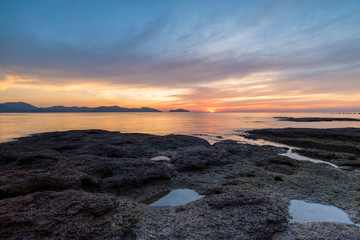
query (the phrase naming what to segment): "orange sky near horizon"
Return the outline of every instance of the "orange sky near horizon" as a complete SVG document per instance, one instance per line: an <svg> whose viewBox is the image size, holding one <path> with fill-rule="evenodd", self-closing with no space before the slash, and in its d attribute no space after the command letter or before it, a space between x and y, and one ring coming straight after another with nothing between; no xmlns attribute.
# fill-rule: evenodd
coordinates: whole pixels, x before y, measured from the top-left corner
<svg viewBox="0 0 360 240"><path fill-rule="evenodd" d="M166 87L126 85L102 82L94 82L90 83L75 81L78 83L47 84L40 80L29 77L22 77L18 75L7 75L5 80L0 81L0 102L14 102L23 101L39 107L47 107L60 105L67 106L83 106L92 107L117 105L121 107L135 108L144 107L150 107L165 111L172 109L183 108L191 111L210 112L250 111L328 111L354 109L358 108L360 100L360 93L354 91L351 96L347 93L311 93L305 94L301 92L287 91L272 89L271 81L262 74L258 76L249 76L239 79L227 79L185 88L176 87L172 88ZM247 85L246 94L242 92L243 84ZM254 92L248 89L257 89ZM252 80L249 86L249 79Z"/></svg>
<svg viewBox="0 0 360 240"><path fill-rule="evenodd" d="M336 1L320 0L312 1L259 0L255 1L186 0L150 1L146 0L130 1L72 1L68 0L54 1L0 1L0 102L25 102L40 107L49 107L54 105L95 107L116 105L129 108L148 107L166 111L179 108L203 112L250 111L309 111L360 112L360 0Z"/></svg>

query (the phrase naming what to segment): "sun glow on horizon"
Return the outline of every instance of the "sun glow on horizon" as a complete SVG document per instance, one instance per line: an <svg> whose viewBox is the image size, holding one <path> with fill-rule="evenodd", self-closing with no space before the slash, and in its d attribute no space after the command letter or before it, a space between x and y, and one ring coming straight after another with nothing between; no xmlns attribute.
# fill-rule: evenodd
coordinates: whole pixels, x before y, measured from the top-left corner
<svg viewBox="0 0 360 240"><path fill-rule="evenodd" d="M211 107L210 107L206 109L206 113L207 112L213 113L216 112L217 108Z"/></svg>
<svg viewBox="0 0 360 240"><path fill-rule="evenodd" d="M356 93L350 94L346 92L332 93L310 92L286 91L271 84L270 80L266 80L269 84L266 93L248 90L244 93L244 88L237 88L243 80L252 87L248 77L236 79L216 81L206 87L177 87L151 86L131 84L118 84L102 81L95 82L77 81L66 83L50 83L30 76L6 75L0 80L0 102L14 102L23 101L39 107L48 107L56 105L97 107L102 106L117 106L130 108L149 107L165 111L182 108L192 111L208 112L245 111L302 111L320 109L336 109L347 108L356 109L360 100L360 94ZM260 80L253 84L259 84Z"/></svg>
<svg viewBox="0 0 360 240"><path fill-rule="evenodd" d="M182 1L170 0L165 2L143 0L135 1L111 1L105 4L100 1L9 1L0 1L0 14L2 21L0 29L0 102L26 102L39 107L48 107L57 105L94 107L115 105L128 108L150 107L163 111L178 109L201 112L250 111L312 111L316 110L335 111L360 111L360 69L359 65L360 7L359 0L339 1L285 1L281 0L252 2L248 1Z"/></svg>

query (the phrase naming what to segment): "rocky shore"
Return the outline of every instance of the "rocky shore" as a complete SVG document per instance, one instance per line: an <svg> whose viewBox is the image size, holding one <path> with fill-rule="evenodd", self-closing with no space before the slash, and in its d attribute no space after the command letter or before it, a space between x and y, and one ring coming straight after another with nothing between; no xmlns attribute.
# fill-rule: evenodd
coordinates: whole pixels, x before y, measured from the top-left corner
<svg viewBox="0 0 360 240"><path fill-rule="evenodd" d="M324 164L298 161L277 154L284 153L286 149L269 146L256 146L224 140L212 145L200 138L180 135L157 136L144 134L125 134L100 130L86 130L37 134L0 145L0 239L315 239L360 239L360 227L352 224L321 222L292 222L288 209L291 200L295 199L335 206L345 211L354 223L360 223L360 175L353 171L343 171ZM326 131L317 133L325 139L314 148L323 151L329 151L318 147L327 145L333 150L330 138L335 139L336 145L341 145L347 152L335 152L348 155L348 161L358 162L360 129L350 129L345 133L323 135ZM155 207L144 204L149 198L174 189L191 189L206 197L199 200L175 207ZM263 132L251 132L250 136L281 140L278 133L271 134Z"/></svg>
<svg viewBox="0 0 360 240"><path fill-rule="evenodd" d="M297 117L299 118L291 117L273 117L279 121L284 121L301 122L325 122L342 121L356 121L356 122L360 121L360 119L354 118L328 118L310 117Z"/></svg>
<svg viewBox="0 0 360 240"><path fill-rule="evenodd" d="M283 129L259 129L247 132L249 138L255 139L259 138L292 146L301 148L300 150L294 150L302 155L330 162L337 165L343 169L354 170L360 170L360 128L343 128L323 129L301 128L285 128Z"/></svg>

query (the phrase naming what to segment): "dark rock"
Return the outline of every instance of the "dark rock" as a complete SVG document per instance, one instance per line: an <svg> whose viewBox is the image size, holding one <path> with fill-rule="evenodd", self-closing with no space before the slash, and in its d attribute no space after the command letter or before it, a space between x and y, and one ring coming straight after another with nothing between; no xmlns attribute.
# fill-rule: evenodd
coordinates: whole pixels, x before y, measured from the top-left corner
<svg viewBox="0 0 360 240"><path fill-rule="evenodd" d="M310 240L317 239L330 240L337 239L352 240L356 240L360 239L360 228L356 226L352 225L338 223L324 222L317 222L313 223L307 222L296 222L290 224L288 230L283 233L279 233L274 236L272 240L280 240L295 239Z"/></svg>
<svg viewBox="0 0 360 240"><path fill-rule="evenodd" d="M266 198L264 194L258 192L245 190L231 190L233 191L228 191L224 193L213 196L209 201L209 206L216 208L221 209L225 207L233 207L247 205L253 205L262 203L269 200L270 199Z"/></svg>
<svg viewBox="0 0 360 240"><path fill-rule="evenodd" d="M224 141L216 142L214 145L215 149L218 149L224 151L224 150L231 154L243 157L246 157L250 155L258 146L251 145L247 144L240 144L233 140L222 140Z"/></svg>
<svg viewBox="0 0 360 240"><path fill-rule="evenodd" d="M213 147L196 147L198 148L193 148L177 152L170 161L175 165L176 170L181 171L202 169L210 165L214 166L215 165L223 165L234 161L231 158L231 154L225 150L219 148Z"/></svg>
<svg viewBox="0 0 360 240"><path fill-rule="evenodd" d="M286 128L282 129L260 129L249 131L247 137L259 139L258 138L302 148L304 149L294 150L294 151L311 158L319 159L331 162L332 163L341 167L351 164L356 169L360 164L360 160L357 159L357 155L360 154L360 128L346 128L324 129L298 128Z"/></svg>
<svg viewBox="0 0 360 240"><path fill-rule="evenodd" d="M275 176L274 179L276 181L283 181L283 178L280 176Z"/></svg>
<svg viewBox="0 0 360 240"><path fill-rule="evenodd" d="M164 151L173 152L177 150L197 146L210 146L207 141L196 137L176 135L158 136L143 134L124 134L99 130L88 130L86 131L74 131L47 133L34 135L30 137L21 138L14 142L0 144L0 169L4 171L0 172L0 193L1 197L12 196L46 190L76 189L80 188L93 191L114 193L158 179L167 179L171 177L172 171L166 163L153 161L147 159L155 156Z"/></svg>
<svg viewBox="0 0 360 240"><path fill-rule="evenodd" d="M129 159L125 158L117 159L102 158L93 156L81 156L73 161L79 161L86 162L86 165L80 165L75 168L91 177L85 183L84 188L90 191L107 192L119 194L122 191L150 182L157 179L170 179L172 172L168 165L161 162L151 161L148 159Z"/></svg>
<svg viewBox="0 0 360 240"><path fill-rule="evenodd" d="M309 117L298 118L290 117L273 117L281 121L285 121L302 122L321 122L342 121L360 121L360 119L350 118L327 118Z"/></svg>
<svg viewBox="0 0 360 240"><path fill-rule="evenodd" d="M37 169L35 170L14 170L4 171L0 172L0 199L5 198L41 191L57 190L58 191L68 189L79 189L81 186L82 180L88 178L87 174L68 168L62 168L64 169L42 170Z"/></svg>
<svg viewBox="0 0 360 240"><path fill-rule="evenodd" d="M310 223L304 228L292 224L287 228L287 209L290 199L301 199L336 206L346 211L353 222L359 223L359 175L347 173L331 167L304 161L293 160L277 154L284 153L284 149L267 146L258 146L242 144L229 140L218 142L212 145L200 138L179 135L157 136L145 134L124 134L99 130L87 130L38 134L0 145L0 239L187 239L270 239L280 232L295 239L305 236L308 227L315 236L347 236L351 239L354 228L346 227L336 227L337 233L322 234L323 230ZM158 193L179 188L193 189L206 197L182 206L174 207L151 207L139 202ZM357 131L350 130L329 132L317 130L306 130L324 144L330 144L330 136L339 144L356 147ZM356 154L349 155L336 153L335 156L341 156L356 165ZM296 138L304 132L287 131L274 134L283 134ZM154 161L150 158L167 155L171 161ZM327 156L324 149L322 155Z"/></svg>
<svg viewBox="0 0 360 240"><path fill-rule="evenodd" d="M287 203L281 199L266 194L255 189L247 190L236 188L224 189L223 193L210 196L183 206L180 212L178 208L152 208L145 211L135 228L138 235L139 239L243 239L270 239L274 233L286 230L287 222Z"/></svg>
<svg viewBox="0 0 360 240"><path fill-rule="evenodd" d="M0 202L0 239L74 239L87 238L118 239L124 234L131 215L127 209L121 209L120 204L115 196L100 194L87 193L82 191L67 190L62 192L40 192L28 195L2 200Z"/></svg>

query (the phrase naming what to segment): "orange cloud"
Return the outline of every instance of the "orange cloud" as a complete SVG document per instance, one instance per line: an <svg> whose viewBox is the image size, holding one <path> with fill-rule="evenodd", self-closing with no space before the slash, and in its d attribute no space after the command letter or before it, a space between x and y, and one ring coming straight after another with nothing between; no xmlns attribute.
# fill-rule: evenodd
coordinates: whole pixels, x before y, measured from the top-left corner
<svg viewBox="0 0 360 240"><path fill-rule="evenodd" d="M56 105L75 106L87 106L91 107L116 105L124 107L152 107L167 111L174 108L184 108L194 111L214 112L233 111L267 111L302 110L320 109L359 108L360 94L349 94L349 92L305 92L301 89L295 89L286 90L288 85L282 87L275 84L278 75L270 72L255 74L237 79L233 78L182 87L159 87L148 85L115 84L99 81L90 83L83 79L79 79L71 83L51 84L29 76L7 75L0 81L0 101L23 101L42 107Z"/></svg>

